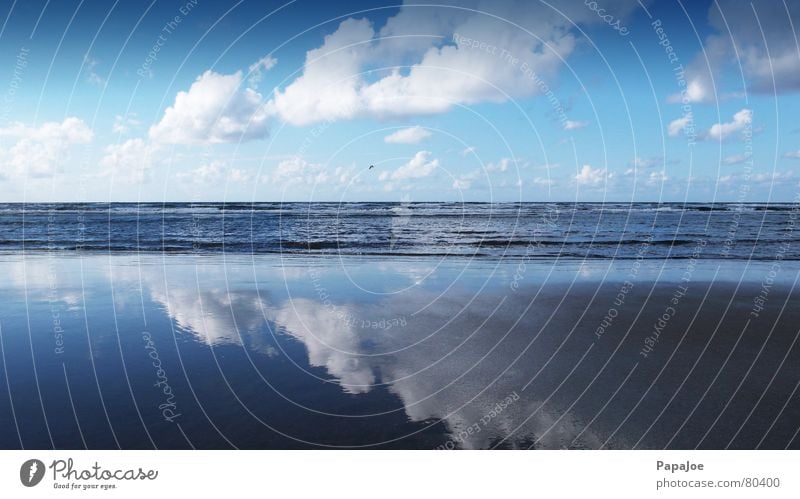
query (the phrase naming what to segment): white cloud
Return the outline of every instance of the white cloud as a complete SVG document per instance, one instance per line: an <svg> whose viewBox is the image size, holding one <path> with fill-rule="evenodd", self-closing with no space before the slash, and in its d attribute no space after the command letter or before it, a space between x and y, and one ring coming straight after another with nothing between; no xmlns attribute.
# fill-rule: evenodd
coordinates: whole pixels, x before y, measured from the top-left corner
<svg viewBox="0 0 800 499"><path fill-rule="evenodd" d="M647 158L635 157L631 164L635 168L649 168L663 164L664 160L663 158L657 157Z"/></svg>
<svg viewBox="0 0 800 499"><path fill-rule="evenodd" d="M726 157L721 160L722 164L729 165L733 165L743 163L751 158L751 154L747 153L745 154L741 154L731 155Z"/></svg>
<svg viewBox="0 0 800 499"><path fill-rule="evenodd" d="M277 63L278 60L268 55L263 57L249 66L248 70L249 74L248 79L248 85L252 88L257 88L263 77L263 73L273 68Z"/></svg>
<svg viewBox="0 0 800 499"><path fill-rule="evenodd" d="M723 140L735 133L743 131L747 127L752 124L752 111L748 109L743 109L734 114L732 121L727 123L720 123L714 124L706 134L706 138L712 140Z"/></svg>
<svg viewBox="0 0 800 499"><path fill-rule="evenodd" d="M216 182L224 179L226 167L225 163L221 161L213 161L211 162L200 166L188 172L183 174L183 177L197 183Z"/></svg>
<svg viewBox="0 0 800 499"><path fill-rule="evenodd" d="M798 57L794 26L800 25L800 12L795 4L785 8L758 2L751 3L738 0L719 0L712 3L708 12L709 24L717 31L706 37L702 50L687 67L686 73L687 83L686 99L690 102L714 102L718 93L724 99L727 94L738 95L740 91L722 94L714 86L719 87L723 82L718 75L724 74L726 68L743 74L748 91L762 93L781 93L800 89L800 57ZM670 101L679 101L682 96L671 96Z"/></svg>
<svg viewBox="0 0 800 499"><path fill-rule="evenodd" d="M210 162L202 165L187 172L180 173L176 176L180 179L194 183L213 183L222 181L235 182L245 182L251 180L252 176L249 172L239 169L229 169L226 161L214 160Z"/></svg>
<svg viewBox="0 0 800 499"><path fill-rule="evenodd" d="M575 175L575 179L579 185L596 186L604 183L608 177L607 169L605 168L600 169L591 167L591 165L585 164L577 175Z"/></svg>
<svg viewBox="0 0 800 499"><path fill-rule="evenodd" d="M708 102L713 100L712 86L710 80L699 75L695 75L694 77L686 82L686 87L682 94L674 94L669 96L667 100L670 103L681 103Z"/></svg>
<svg viewBox="0 0 800 499"><path fill-rule="evenodd" d="M646 184L652 186L658 185L667 182L669 178L664 171L655 171L650 173L647 179Z"/></svg>
<svg viewBox="0 0 800 499"><path fill-rule="evenodd" d="M379 177L380 180L397 180L427 177L433 173L439 165L439 159L430 160L431 151L418 151L410 161L393 172L383 172Z"/></svg>
<svg viewBox="0 0 800 499"><path fill-rule="evenodd" d="M551 187L556 185L556 181L550 178L540 177L536 177L532 180L533 186L544 187Z"/></svg>
<svg viewBox="0 0 800 499"><path fill-rule="evenodd" d="M744 174L737 174L727 175L719 177L719 183L727 185L737 185L742 183L750 185L754 185L767 186L782 183L793 180L795 177L793 171L790 170L786 171L780 171L765 173L759 173L746 175Z"/></svg>
<svg viewBox="0 0 800 499"><path fill-rule="evenodd" d="M84 55L82 69L85 75L86 81L91 84L96 86L103 87L107 84L106 80L100 76L95 70L98 64L98 60L93 58L88 53Z"/></svg>
<svg viewBox="0 0 800 499"><path fill-rule="evenodd" d="M797 150L793 151L788 151L784 153L784 157L787 158L796 159L800 159L800 150Z"/></svg>
<svg viewBox="0 0 800 499"><path fill-rule="evenodd" d="M330 178L323 164L315 163L311 163L300 157L296 156L279 162L279 163L269 179L277 183L285 185L300 184L313 185L327 182Z"/></svg>
<svg viewBox="0 0 800 499"><path fill-rule="evenodd" d="M681 118L676 119L670 122L668 126L668 135L672 137L678 136L684 129L693 125L693 117L692 113L687 113Z"/></svg>
<svg viewBox="0 0 800 499"><path fill-rule="evenodd" d="M486 165L485 170L487 172L503 172L507 171L512 161L508 158L503 158L496 163L490 163Z"/></svg>
<svg viewBox="0 0 800 499"><path fill-rule="evenodd" d="M55 173L68 155L72 145L89 143L93 137L93 132L83 121L75 117L69 117L60 122L47 122L37 127L17 123L4 128L0 128L0 138L7 138L13 140L13 145L5 149L0 150L0 173L4 176L29 176L34 177L49 176Z"/></svg>
<svg viewBox="0 0 800 499"><path fill-rule="evenodd" d="M462 150L460 153L461 156L466 156L474 153L478 149L477 148L473 146L469 146Z"/></svg>
<svg viewBox="0 0 800 499"><path fill-rule="evenodd" d="M458 178L453 181L452 188L458 190L467 190L471 187L472 181L468 179Z"/></svg>
<svg viewBox="0 0 800 499"><path fill-rule="evenodd" d="M431 132L419 126L412 127L401 129L385 137L383 142L395 144L416 144L430 137L431 136Z"/></svg>
<svg viewBox="0 0 800 499"><path fill-rule="evenodd" d="M156 163L161 152L158 145L139 138L129 139L122 143L111 145L105 148L105 153L100 162L100 166L106 170L104 174L112 173L132 182L142 182L148 180L151 170Z"/></svg>
<svg viewBox="0 0 800 499"><path fill-rule="evenodd" d="M278 89L269 107L286 122L298 125L362 117L387 118L445 112L455 106L487 102L504 102L512 98L527 97L542 93L542 82L553 81L565 58L571 54L577 45L572 23L600 23L598 16L581 4L560 4L561 13L550 9L529 9L525 1L505 2L474 2L458 3L461 8L404 6L377 32L367 19L345 19L335 32L325 37L323 45L307 53L302 75L282 89ZM637 3L632 0L606 1L608 12L620 17L630 12ZM474 47L467 39L489 42L497 49L493 52ZM502 57L501 48L518 60L514 65ZM511 29L503 19L511 19L524 29ZM370 72L377 63L388 70ZM525 30L537 33L532 38Z"/></svg>
<svg viewBox="0 0 800 499"><path fill-rule="evenodd" d="M581 129L586 127L590 124L585 121L578 121L568 120L564 122L563 129L567 131Z"/></svg>
<svg viewBox="0 0 800 499"><path fill-rule="evenodd" d="M166 110L160 122L150 128L149 135L154 142L185 144L237 142L263 138L268 134L268 116L260 94L252 89L242 87L242 71L227 75L206 71L193 83L188 91L182 91L177 94L174 104Z"/></svg>
<svg viewBox="0 0 800 499"><path fill-rule="evenodd" d="M125 116L120 115L116 115L112 127L112 132L118 134L126 134L134 128L138 127L140 123L135 112Z"/></svg>

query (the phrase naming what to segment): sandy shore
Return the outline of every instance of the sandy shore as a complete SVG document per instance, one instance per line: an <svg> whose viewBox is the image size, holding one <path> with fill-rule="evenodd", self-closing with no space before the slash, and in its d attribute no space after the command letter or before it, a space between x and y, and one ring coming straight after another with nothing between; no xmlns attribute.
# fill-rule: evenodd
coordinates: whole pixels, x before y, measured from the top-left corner
<svg viewBox="0 0 800 499"><path fill-rule="evenodd" d="M456 260L302 259L169 256L2 256L0 270L12 277L0 286L3 363L0 388L0 444L4 448L231 448L383 447L406 448L798 448L800 362L798 293L791 291L798 271L787 263L774 273L768 264L744 266L710 261L647 262L631 273L631 262L509 262Z"/></svg>

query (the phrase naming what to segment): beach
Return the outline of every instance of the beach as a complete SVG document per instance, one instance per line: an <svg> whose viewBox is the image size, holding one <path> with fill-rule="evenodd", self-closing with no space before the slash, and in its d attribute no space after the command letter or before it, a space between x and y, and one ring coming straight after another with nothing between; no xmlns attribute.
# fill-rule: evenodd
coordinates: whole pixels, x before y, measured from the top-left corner
<svg viewBox="0 0 800 499"><path fill-rule="evenodd" d="M0 272L11 277L0 286L3 369L0 385L0 445L4 448L110 449L343 448L461 449L500 448L723 449L798 448L800 360L796 282L799 265L785 260L777 273L773 262L734 262L708 259L534 261L523 259L320 257L277 255L86 253L56 253L0 255Z"/></svg>

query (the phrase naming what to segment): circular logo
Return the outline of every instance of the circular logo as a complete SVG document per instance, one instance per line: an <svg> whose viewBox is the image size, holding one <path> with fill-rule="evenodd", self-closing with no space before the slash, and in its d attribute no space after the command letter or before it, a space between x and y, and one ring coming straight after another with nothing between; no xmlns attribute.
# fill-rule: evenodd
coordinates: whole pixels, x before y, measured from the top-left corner
<svg viewBox="0 0 800 499"><path fill-rule="evenodd" d="M40 483L44 476L45 472L45 466L43 462L37 459L30 459L23 463L20 469L20 479L23 485L27 487L33 487Z"/></svg>

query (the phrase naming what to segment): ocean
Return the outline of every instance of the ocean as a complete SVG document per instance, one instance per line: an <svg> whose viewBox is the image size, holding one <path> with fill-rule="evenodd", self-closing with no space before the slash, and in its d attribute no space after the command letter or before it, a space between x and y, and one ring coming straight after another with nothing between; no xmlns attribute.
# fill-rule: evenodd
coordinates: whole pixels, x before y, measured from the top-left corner
<svg viewBox="0 0 800 499"><path fill-rule="evenodd" d="M158 203L0 204L0 251L124 251L182 253L306 254L551 259L677 259L693 257L707 259L772 260L781 247L788 245L781 255L786 260L800 259L800 231L793 230L798 208L790 204L527 203ZM696 251L697 242L702 242L702 251Z"/></svg>

